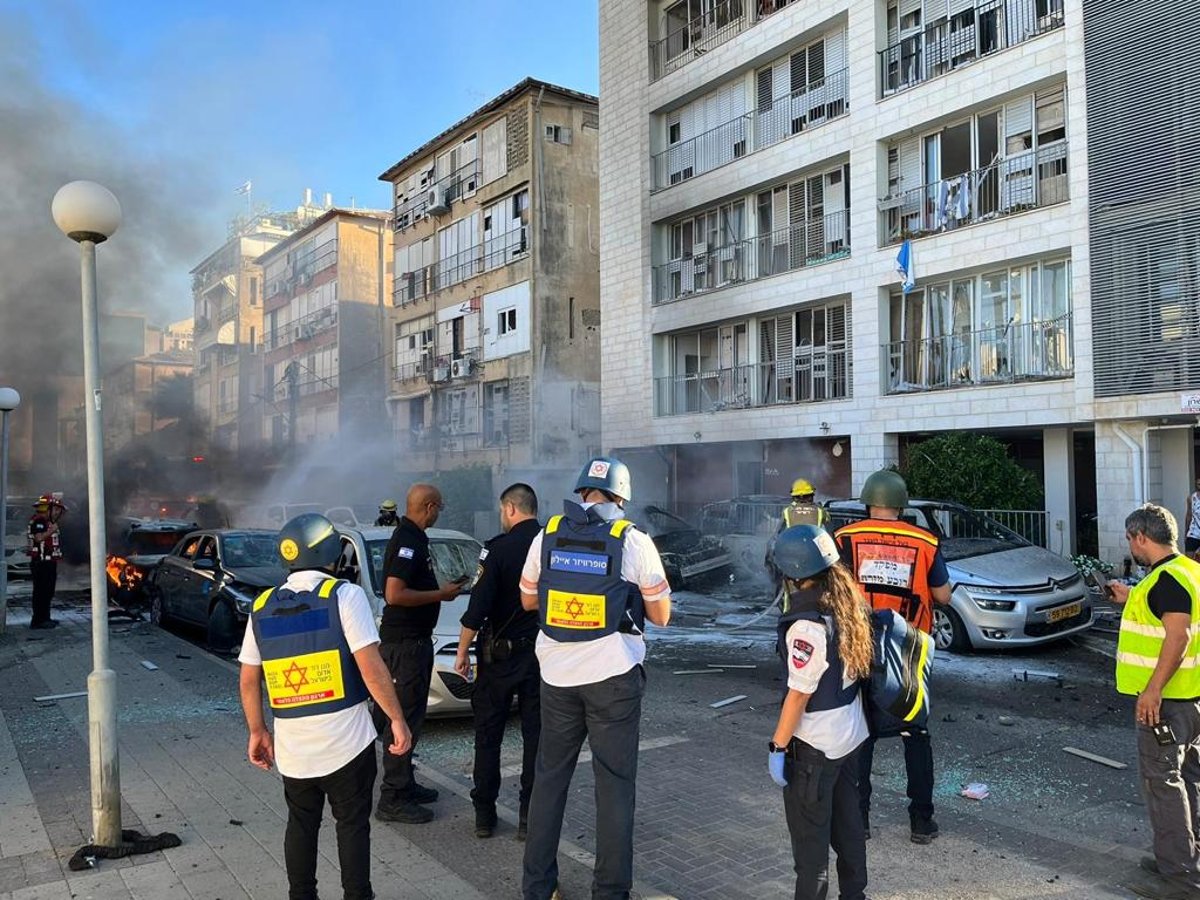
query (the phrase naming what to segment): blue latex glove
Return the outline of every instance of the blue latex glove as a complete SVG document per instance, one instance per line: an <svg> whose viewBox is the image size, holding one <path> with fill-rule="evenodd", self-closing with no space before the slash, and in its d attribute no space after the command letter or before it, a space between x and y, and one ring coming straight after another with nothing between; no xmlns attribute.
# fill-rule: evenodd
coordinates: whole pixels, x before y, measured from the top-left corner
<svg viewBox="0 0 1200 900"><path fill-rule="evenodd" d="M784 773L785 751L769 751L768 767L771 778L779 787L786 787L788 783Z"/></svg>

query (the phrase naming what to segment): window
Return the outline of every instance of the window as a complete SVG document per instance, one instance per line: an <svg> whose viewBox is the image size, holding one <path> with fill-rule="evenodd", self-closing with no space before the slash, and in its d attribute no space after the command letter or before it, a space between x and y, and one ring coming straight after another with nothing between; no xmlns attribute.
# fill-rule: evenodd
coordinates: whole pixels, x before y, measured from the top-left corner
<svg viewBox="0 0 1200 900"><path fill-rule="evenodd" d="M516 308L508 308L499 312L498 317L498 334L505 335L516 331L517 327L517 312Z"/></svg>
<svg viewBox="0 0 1200 900"><path fill-rule="evenodd" d="M501 267L528 253L528 220L529 190L522 190L485 208L483 214L484 256L483 265L485 271Z"/></svg>
<svg viewBox="0 0 1200 900"><path fill-rule="evenodd" d="M252 276L249 280L249 301L251 306L258 306L258 279Z"/></svg>
<svg viewBox="0 0 1200 900"><path fill-rule="evenodd" d="M492 446L502 446L508 444L509 422L509 386L507 381L484 384L483 415L483 436L485 444Z"/></svg>
<svg viewBox="0 0 1200 900"><path fill-rule="evenodd" d="M572 142L572 133L571 128L565 126L546 124L545 129L546 139L555 143L570 145Z"/></svg>
<svg viewBox="0 0 1200 900"><path fill-rule="evenodd" d="M679 143L681 139L681 123L677 121L669 123L668 128L668 144L673 145Z"/></svg>
<svg viewBox="0 0 1200 900"><path fill-rule="evenodd" d="M251 326L249 330L249 336L250 352L253 353L257 351L256 332L256 326Z"/></svg>
<svg viewBox="0 0 1200 900"><path fill-rule="evenodd" d="M574 340L575 336L575 304L574 297L568 297L568 340Z"/></svg>

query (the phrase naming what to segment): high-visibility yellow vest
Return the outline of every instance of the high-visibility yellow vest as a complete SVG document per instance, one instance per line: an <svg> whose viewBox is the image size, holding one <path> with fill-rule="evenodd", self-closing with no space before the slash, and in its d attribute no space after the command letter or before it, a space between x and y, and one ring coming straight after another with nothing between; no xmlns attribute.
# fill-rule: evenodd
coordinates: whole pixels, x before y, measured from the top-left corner
<svg viewBox="0 0 1200 900"><path fill-rule="evenodd" d="M1189 628L1189 640L1181 665L1163 689L1163 697L1169 699L1189 699L1200 697L1200 564L1182 555L1178 556L1152 569L1149 575L1131 589L1122 615L1117 650L1116 679L1118 692L1136 696L1146 687L1157 664L1166 635L1162 621L1153 614L1149 606L1149 593L1163 573L1169 573L1186 589L1191 599L1191 624Z"/></svg>

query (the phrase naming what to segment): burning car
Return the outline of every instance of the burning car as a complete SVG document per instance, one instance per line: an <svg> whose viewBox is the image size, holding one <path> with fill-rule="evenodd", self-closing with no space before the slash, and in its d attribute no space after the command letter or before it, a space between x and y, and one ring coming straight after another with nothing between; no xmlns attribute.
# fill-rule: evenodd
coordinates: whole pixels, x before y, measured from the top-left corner
<svg viewBox="0 0 1200 900"><path fill-rule="evenodd" d="M653 505L629 507L625 515L650 537L659 551L671 588L676 590L694 586L697 581L707 578L728 577L731 561L730 555L718 538L703 533L683 519Z"/></svg>
<svg viewBox="0 0 1200 900"><path fill-rule="evenodd" d="M149 605L143 588L148 575L171 550L181 538L197 528L195 523L172 519L143 519L131 518L123 521L117 533L110 541L111 552L106 558L106 571L108 578L108 594L110 602L128 611L141 610Z"/></svg>

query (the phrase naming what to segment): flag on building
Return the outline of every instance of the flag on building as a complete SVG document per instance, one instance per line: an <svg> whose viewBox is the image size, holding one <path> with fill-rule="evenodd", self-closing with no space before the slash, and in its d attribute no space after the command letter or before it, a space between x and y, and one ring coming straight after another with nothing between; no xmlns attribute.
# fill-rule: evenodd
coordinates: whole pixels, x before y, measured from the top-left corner
<svg viewBox="0 0 1200 900"><path fill-rule="evenodd" d="M896 256L896 270L903 276L902 287L902 292L907 295L915 286L915 268L911 241L904 240Z"/></svg>
<svg viewBox="0 0 1200 900"><path fill-rule="evenodd" d="M244 195L250 193L252 189L252 180L247 180L235 190L235 194L240 195Z"/></svg>

